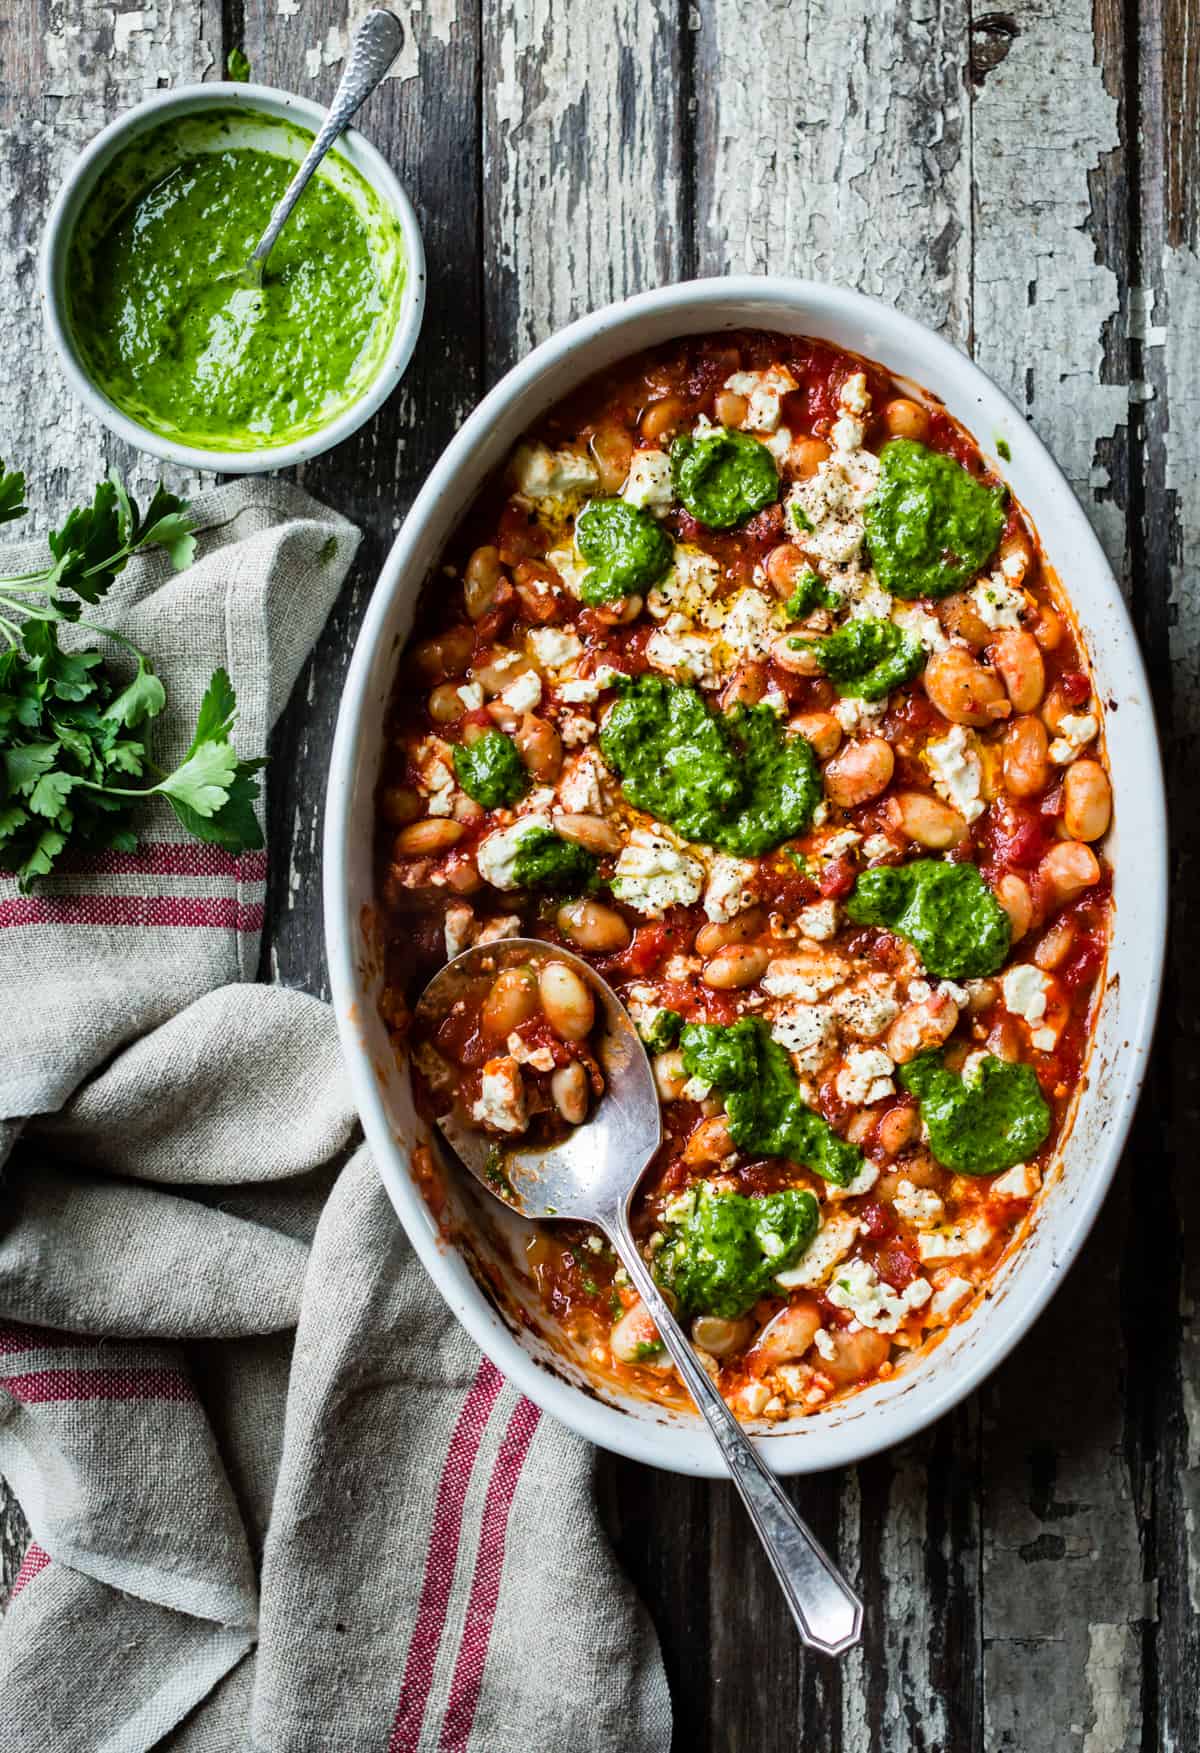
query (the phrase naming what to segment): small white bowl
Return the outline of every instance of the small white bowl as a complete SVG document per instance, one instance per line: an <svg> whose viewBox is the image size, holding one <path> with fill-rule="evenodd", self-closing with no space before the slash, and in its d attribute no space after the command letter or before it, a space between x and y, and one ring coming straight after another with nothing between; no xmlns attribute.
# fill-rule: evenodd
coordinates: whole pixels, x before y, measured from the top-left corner
<svg viewBox="0 0 1200 1753"><path fill-rule="evenodd" d="M450 1185L447 1228L439 1228L410 1172L411 1151L425 1134L377 1008L383 970L369 928L374 912L374 793L384 747L385 711L418 594L480 486L542 414L585 380L642 349L685 335L749 327L812 336L861 353L940 398L988 453L1010 448L1012 461L993 462L1032 517L1073 606L1105 709L1105 737L1115 789L1114 828L1105 847L1114 867L1115 916L1104 993L1069 1132L1026 1238L993 1279L987 1299L906 1369L810 1416L763 1430L760 1446L773 1469L786 1475L846 1466L912 1435L953 1407L997 1366L1048 1303L1092 1225L1116 1168L1145 1073L1160 987L1165 940L1167 849L1161 768L1150 695L1138 645L1119 589L1073 491L1021 414L974 363L919 323L849 290L799 280L745 277L696 281L650 292L584 317L536 348L487 396L439 459L398 535L366 614L342 696L326 803L324 869L326 937L334 1008L368 1140L390 1196L430 1276L468 1332L519 1390L588 1440L634 1459L683 1473L723 1475L714 1445L698 1418L622 1393L567 1356L536 1293L517 1270L511 1246L519 1219L470 1185ZM1048 1325L1042 1341L1053 1349L1062 1336Z"/></svg>
<svg viewBox="0 0 1200 1753"><path fill-rule="evenodd" d="M144 426L120 410L92 379L76 347L66 309L66 281L71 240L89 197L116 156L140 136L171 121L209 111L233 110L292 122L316 134L326 113L318 104L302 97L254 83L216 82L154 94L106 127L77 158L55 200L45 226L39 264L39 288L45 324L72 388L86 406L108 428L132 446L188 468L224 473L255 473L294 467L340 443L372 416L398 384L410 360L421 325L425 299L425 264L422 238L412 204L386 161L362 134L349 128L332 149L358 172L400 224L405 260L405 281L392 338L374 376L359 398L318 430L289 442L243 449L211 449L185 444Z"/></svg>

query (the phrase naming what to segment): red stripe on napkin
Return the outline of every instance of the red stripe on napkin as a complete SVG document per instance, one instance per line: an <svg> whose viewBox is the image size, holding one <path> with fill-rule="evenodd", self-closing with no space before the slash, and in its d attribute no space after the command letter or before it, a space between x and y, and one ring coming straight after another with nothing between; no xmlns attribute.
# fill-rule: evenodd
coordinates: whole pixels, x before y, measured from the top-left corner
<svg viewBox="0 0 1200 1753"><path fill-rule="evenodd" d="M56 867L56 874L90 874L113 875L140 874L175 876L203 876L226 877L243 881L266 881L267 855L265 850L233 853L216 846L196 841L183 843L145 842L134 852L107 851L66 857Z"/></svg>
<svg viewBox="0 0 1200 1753"><path fill-rule="evenodd" d="M244 932L258 932L262 927L264 910L261 903L243 904L233 896L205 898L160 896L156 897L94 895L45 897L31 894L0 902L0 928L35 924L94 925L111 927L154 926L234 929Z"/></svg>
<svg viewBox="0 0 1200 1753"><path fill-rule="evenodd" d="M71 1346L93 1347L97 1342L81 1336L53 1329L12 1322L0 1323L0 1356L17 1354L28 1351Z"/></svg>
<svg viewBox="0 0 1200 1753"><path fill-rule="evenodd" d="M9 1597L10 1604L16 1597L50 1562L50 1554L40 1547L36 1542L32 1542L26 1550Z"/></svg>
<svg viewBox="0 0 1200 1753"><path fill-rule="evenodd" d="M416 1753L450 1597L459 1546L464 1506L472 1471L489 1415L503 1385L501 1374L485 1359L465 1400L450 1441L439 1484L415 1626L409 1648L399 1701L388 1744L388 1753Z"/></svg>
<svg viewBox="0 0 1200 1753"><path fill-rule="evenodd" d="M97 1369L53 1369L10 1376L0 1375L0 1385L19 1401L26 1404L89 1400L137 1401L142 1400L191 1401L194 1397L190 1384L180 1372L163 1368L119 1368Z"/></svg>
<svg viewBox="0 0 1200 1753"><path fill-rule="evenodd" d="M441 1753L465 1753L477 1709L500 1589L509 1517L520 1474L542 1413L529 1400L521 1399L510 1419L489 1485L483 1513L479 1545L462 1640L457 1659L439 1746Z"/></svg>

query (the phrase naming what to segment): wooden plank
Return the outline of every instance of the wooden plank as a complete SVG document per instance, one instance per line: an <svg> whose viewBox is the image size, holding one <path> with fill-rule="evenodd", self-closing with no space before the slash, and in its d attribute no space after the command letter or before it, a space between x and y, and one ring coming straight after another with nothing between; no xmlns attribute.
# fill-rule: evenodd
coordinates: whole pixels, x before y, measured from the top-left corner
<svg viewBox="0 0 1200 1753"><path fill-rule="evenodd" d="M1194 803L1196 756L1200 733L1200 612L1196 587L1200 572L1200 201L1197 191L1195 114L1200 16L1195 0L1158 0L1140 16L1141 69L1137 121L1142 151L1136 192L1141 218L1140 291L1131 325L1135 376L1146 384L1141 515L1142 562L1135 577L1143 638L1158 703L1172 801L1172 865L1176 874L1172 955L1169 959L1154 1080L1146 1103L1145 1156L1138 1178L1137 1223L1128 1277L1133 1316L1145 1338L1137 1404L1143 1435L1140 1454L1154 1562L1158 1624L1149 1677L1157 1707L1157 1745L1172 1752L1200 1745L1200 1336L1195 1315L1200 1295L1200 1258L1193 1238L1200 1232L1200 1185L1192 1168L1198 1144L1195 1068L1200 1011L1190 973L1200 952L1194 900L1200 840Z"/></svg>
<svg viewBox="0 0 1200 1753"><path fill-rule="evenodd" d="M1123 1177L1076 1268L1047 1316L984 1392L983 1465L984 1744L1038 1753L1081 1743L1091 1753L1112 1753L1151 1741L1153 1700L1144 1673L1143 1523L1132 1464L1140 1438L1120 1381L1145 1363L1144 1340L1121 1316L1120 1277L1131 1218L1128 1176ZM979 88L972 117L975 191L974 334L976 356L1023 409L1067 473L1127 590L1133 582L1127 542L1127 512L1137 493L1128 444L1132 386L1123 290L1128 283L1131 244L1125 178L1129 116L1123 109L1126 44L1120 11L1085 0L1042 0L1022 9L1005 57ZM1071 74L1047 83L1044 69L1051 64Z"/></svg>
<svg viewBox="0 0 1200 1753"><path fill-rule="evenodd" d="M25 468L32 521L42 527L78 492L116 463L140 488L159 476L159 468L115 441L67 390L43 330L37 288L37 259L46 212L74 156L110 119L164 84L194 82L212 71L220 41L219 0L160 0L154 9L119 9L89 2L68 8L46 5L8 7L0 18L0 207L7 219L6 247L0 253L0 403L4 407L3 452L8 464ZM29 1535L22 1515L0 1479L0 1603L5 1601ZM186 473L166 471L185 490L196 484Z"/></svg>
<svg viewBox="0 0 1200 1753"><path fill-rule="evenodd" d="M320 894L320 838L327 765L342 683L367 600L391 542L429 467L481 393L480 290L475 256L479 227L478 154L478 21L475 6L440 0L436 4L398 9L409 30L398 66L360 114L361 127L392 165L416 205L427 255L428 291L425 321L412 366L401 387L363 431L296 473L303 486L354 520L365 533L356 564L273 740L269 808L270 874L262 975L327 996ZM247 10L243 34L254 77L324 101L333 96L350 31L365 5L349 8L335 0L290 0L286 8Z"/></svg>

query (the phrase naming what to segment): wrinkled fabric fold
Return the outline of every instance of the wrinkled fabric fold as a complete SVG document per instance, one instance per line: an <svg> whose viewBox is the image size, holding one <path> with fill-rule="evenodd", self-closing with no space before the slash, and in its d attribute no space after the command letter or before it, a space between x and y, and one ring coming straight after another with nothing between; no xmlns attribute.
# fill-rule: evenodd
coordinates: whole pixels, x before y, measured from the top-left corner
<svg viewBox="0 0 1200 1753"><path fill-rule="evenodd" d="M511 1389L453 1321L406 1241L360 1137L330 1009L306 994L245 983L255 967L266 863L194 857L167 820L152 816L135 869L119 861L56 877L31 910L0 884L0 997L6 1001L0 1168L0 1468L21 1501L35 1536L0 1633L1 1745L67 1753L385 1750L389 1753L666 1750L671 1713L654 1633L609 1551L593 1502L593 1452ZM350 526L279 482L224 488L200 501L201 558L177 579L149 560L120 581L122 625L153 650L175 701L197 695L215 662L226 662L240 693L239 746L258 753L342 580L357 540Z"/></svg>

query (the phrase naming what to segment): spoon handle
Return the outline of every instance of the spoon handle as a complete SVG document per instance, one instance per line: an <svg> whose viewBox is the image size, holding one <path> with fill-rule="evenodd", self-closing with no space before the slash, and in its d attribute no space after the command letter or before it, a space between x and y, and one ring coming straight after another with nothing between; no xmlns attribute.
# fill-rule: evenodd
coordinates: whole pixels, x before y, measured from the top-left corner
<svg viewBox="0 0 1200 1753"><path fill-rule="evenodd" d="M860 1641L863 1605L794 1508L709 1377L660 1292L632 1236L624 1211L606 1225L620 1258L649 1311L681 1377L706 1420L786 1598L803 1643L830 1655L842 1653Z"/></svg>
<svg viewBox="0 0 1200 1753"><path fill-rule="evenodd" d="M310 149L271 215L269 222L249 261L261 270L282 229L315 170L357 110L380 83L403 46L404 32L400 20L390 11L375 8L366 14L353 36L348 61L329 112Z"/></svg>

